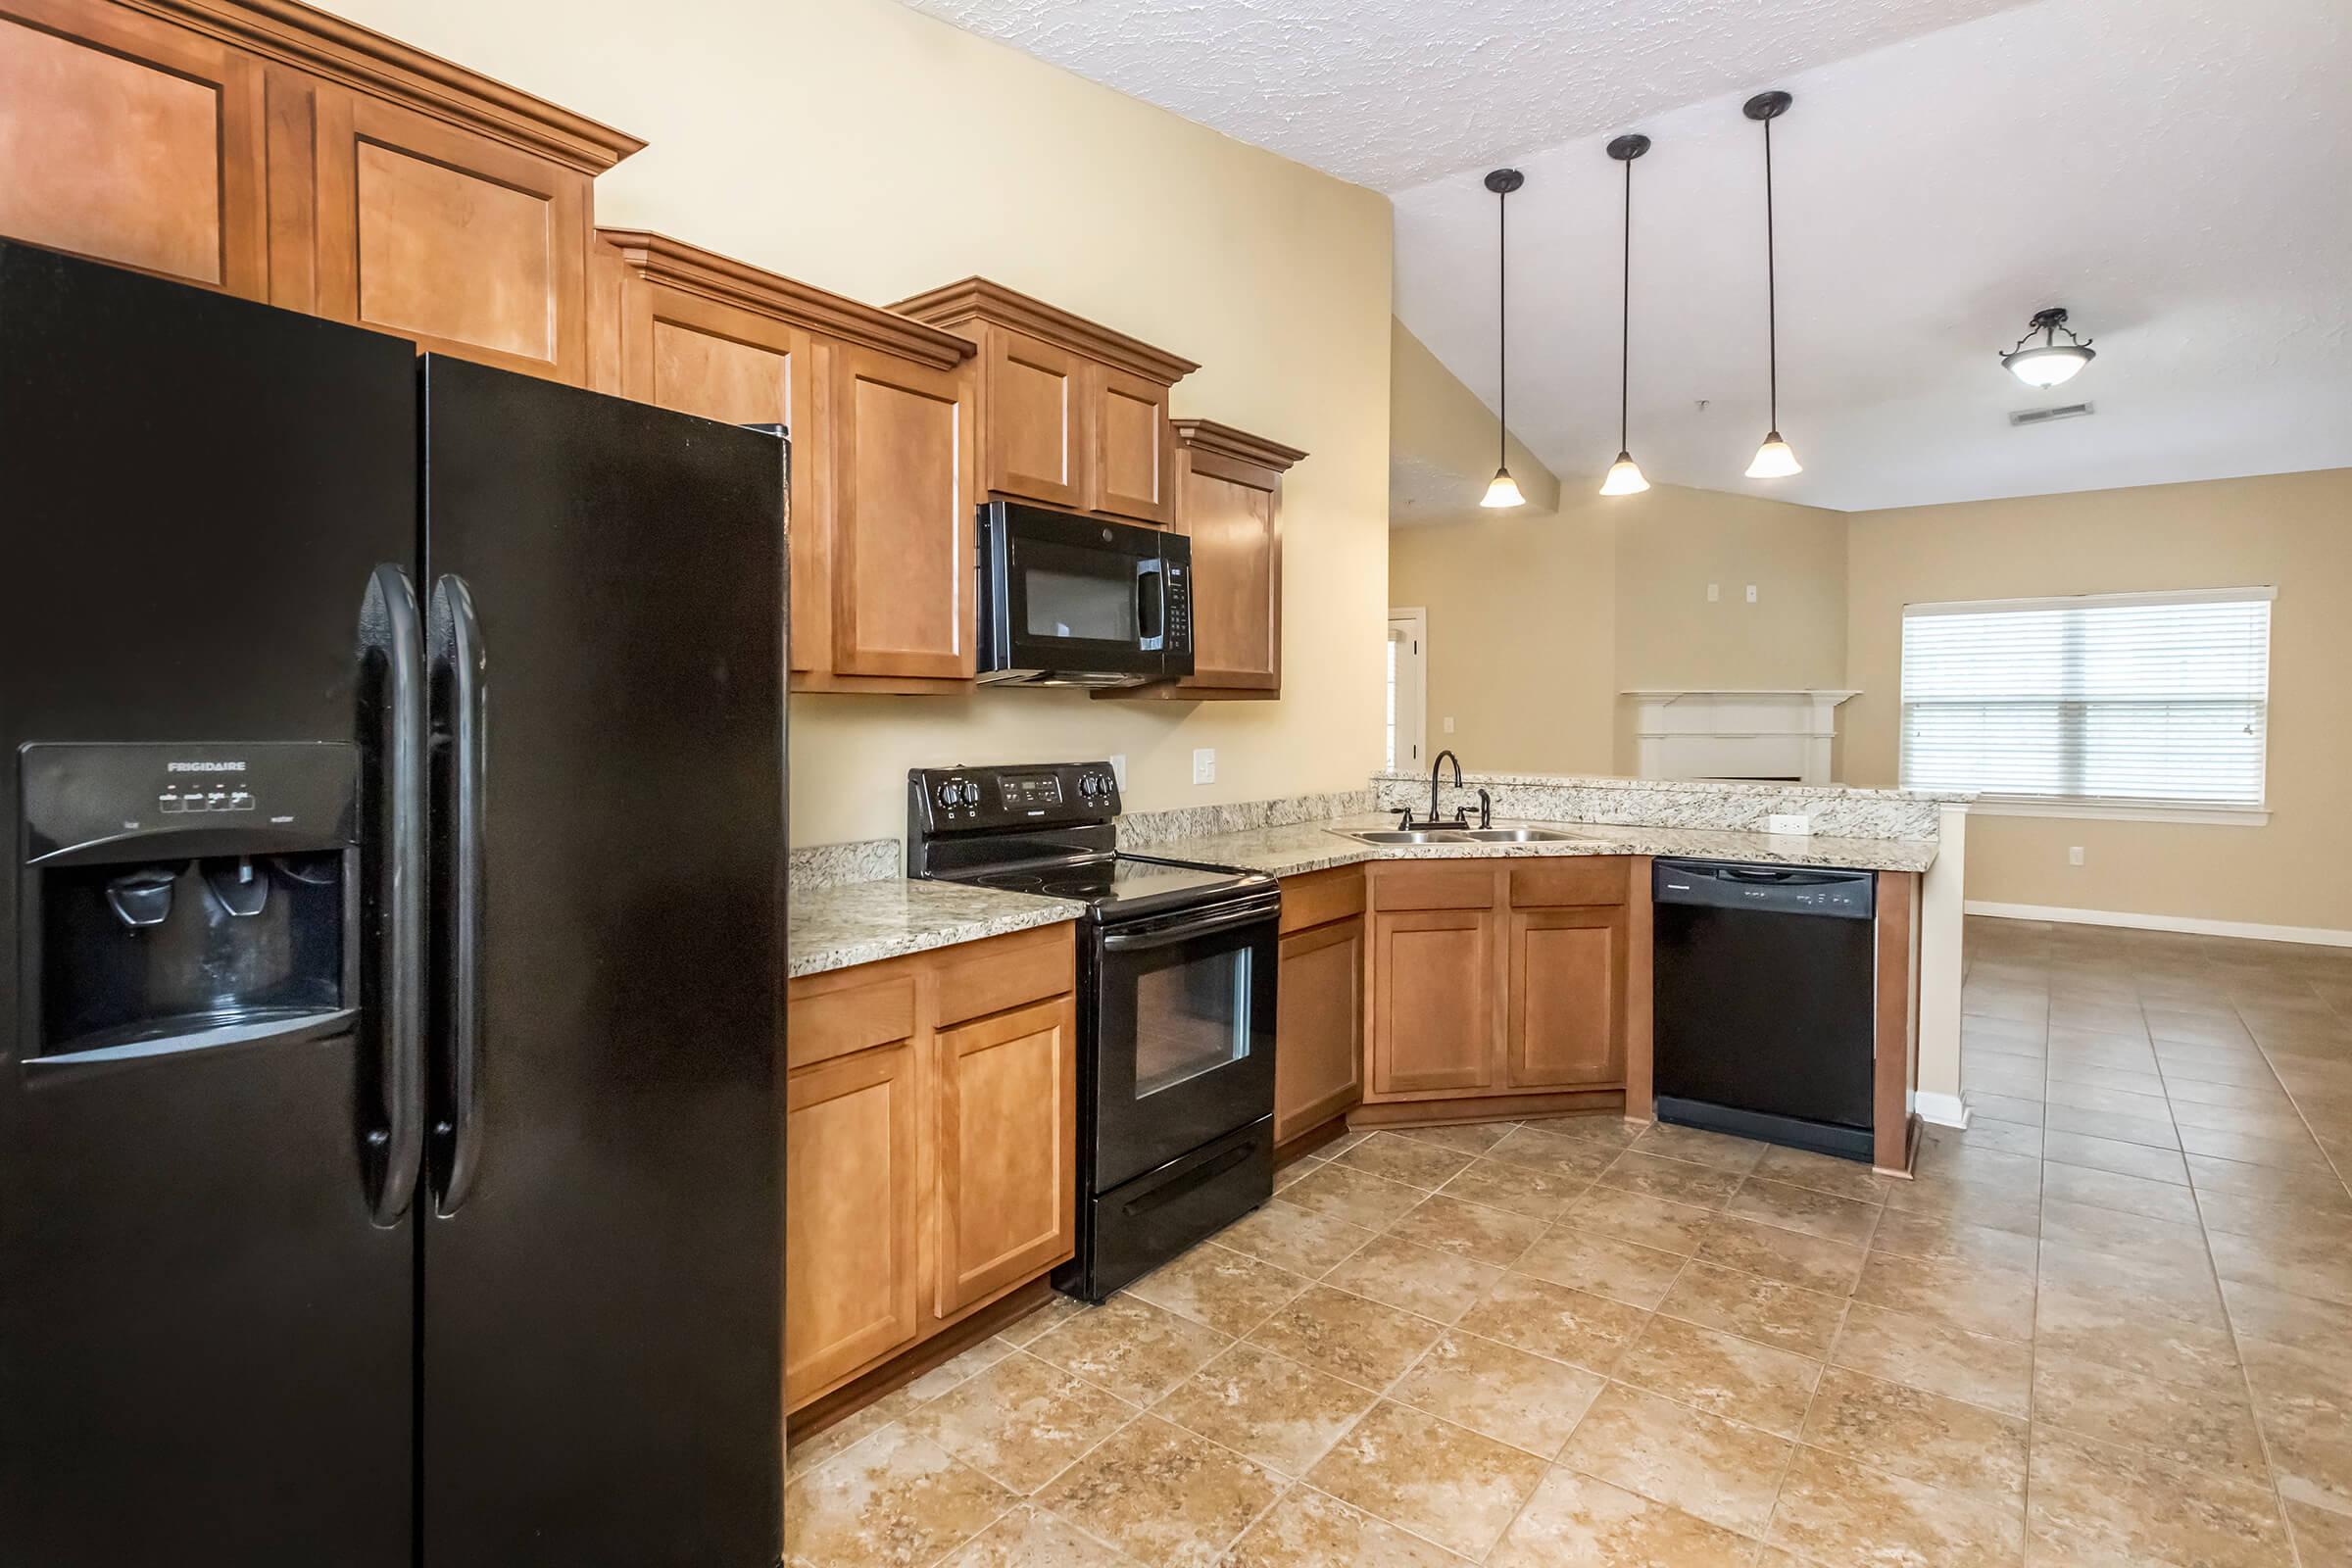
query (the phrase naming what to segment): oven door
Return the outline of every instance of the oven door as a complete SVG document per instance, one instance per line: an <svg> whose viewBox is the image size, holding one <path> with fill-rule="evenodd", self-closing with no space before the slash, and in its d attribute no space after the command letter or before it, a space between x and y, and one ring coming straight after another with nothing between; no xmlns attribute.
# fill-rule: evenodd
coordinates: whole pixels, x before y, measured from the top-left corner
<svg viewBox="0 0 2352 1568"><path fill-rule="evenodd" d="M1167 672L1171 547L1184 557L1172 564L1189 566L1189 542L1157 530L1102 521L998 502L982 511L979 675L986 681L1054 679L1080 684L1127 684L1164 677Z"/></svg>
<svg viewBox="0 0 2352 1568"><path fill-rule="evenodd" d="M1091 1000L1095 1016L1093 1190L1100 1194L1272 1112L1279 895L1269 891L1241 900L1109 928L1101 936Z"/></svg>

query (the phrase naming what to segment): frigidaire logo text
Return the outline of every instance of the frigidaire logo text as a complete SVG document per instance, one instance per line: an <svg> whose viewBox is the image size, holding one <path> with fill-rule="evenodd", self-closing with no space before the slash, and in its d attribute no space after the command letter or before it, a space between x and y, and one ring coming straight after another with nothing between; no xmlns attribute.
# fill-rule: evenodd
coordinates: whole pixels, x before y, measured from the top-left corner
<svg viewBox="0 0 2352 1568"><path fill-rule="evenodd" d="M241 772L247 770L247 763L242 760L215 761L208 760L171 761L167 763L167 771L173 773L217 773Z"/></svg>

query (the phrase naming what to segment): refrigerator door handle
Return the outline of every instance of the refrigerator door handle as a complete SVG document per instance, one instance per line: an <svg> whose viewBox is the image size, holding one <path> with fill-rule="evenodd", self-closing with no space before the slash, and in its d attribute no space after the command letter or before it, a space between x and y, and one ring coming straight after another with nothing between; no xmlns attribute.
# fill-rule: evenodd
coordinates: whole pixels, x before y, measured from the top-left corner
<svg viewBox="0 0 2352 1568"><path fill-rule="evenodd" d="M422 627L414 588L404 567L386 563L372 572L360 616L365 729L375 749L377 809L372 829L379 838L374 950L376 1016L372 1019L376 1080L372 1122L362 1129L372 1220L379 1227L392 1227L405 1215L414 1196L422 1155L423 1079L426 710Z"/></svg>
<svg viewBox="0 0 2352 1568"><path fill-rule="evenodd" d="M431 696L439 851L445 858L435 881L440 900L436 922L440 951L437 1026L440 1049L435 1067L431 1141L435 1212L445 1218L463 1208L479 1173L483 1133L482 1075L486 744L486 654L468 584L458 575L439 577L430 596Z"/></svg>

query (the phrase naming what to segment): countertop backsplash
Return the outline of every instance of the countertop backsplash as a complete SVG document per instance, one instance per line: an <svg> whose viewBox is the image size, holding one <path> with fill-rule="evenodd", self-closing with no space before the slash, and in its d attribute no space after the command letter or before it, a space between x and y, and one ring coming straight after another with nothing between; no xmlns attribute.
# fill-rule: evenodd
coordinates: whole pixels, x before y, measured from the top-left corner
<svg viewBox="0 0 2352 1568"><path fill-rule="evenodd" d="M1183 808L1123 814L1118 821L1118 842L1122 848L1141 851L1176 840L1343 818L1377 809L1370 788L1362 790L1304 795L1267 801Z"/></svg>
<svg viewBox="0 0 2352 1568"><path fill-rule="evenodd" d="M793 892L806 892L874 881L901 878L905 873L905 849L901 840L888 838L793 848L788 855L788 885Z"/></svg>

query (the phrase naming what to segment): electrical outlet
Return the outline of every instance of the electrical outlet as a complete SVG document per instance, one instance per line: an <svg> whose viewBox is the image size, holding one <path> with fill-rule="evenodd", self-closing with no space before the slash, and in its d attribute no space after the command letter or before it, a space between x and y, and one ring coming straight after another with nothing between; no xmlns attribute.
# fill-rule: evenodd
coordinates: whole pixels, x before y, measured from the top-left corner
<svg viewBox="0 0 2352 1568"><path fill-rule="evenodd" d="M1196 748L1193 753L1193 782L1197 785L1213 784L1216 779L1216 755L1213 748Z"/></svg>
<svg viewBox="0 0 2352 1568"><path fill-rule="evenodd" d="M1713 603L1720 601L1720 583L1709 582L1706 594L1708 602Z"/></svg>
<svg viewBox="0 0 2352 1568"><path fill-rule="evenodd" d="M1770 814L1767 819L1766 832L1774 834L1810 834L1810 817L1805 814Z"/></svg>
<svg viewBox="0 0 2352 1568"><path fill-rule="evenodd" d="M1112 754L1108 759L1118 788L1123 792L1127 789L1127 760L1124 754Z"/></svg>
<svg viewBox="0 0 2352 1568"><path fill-rule="evenodd" d="M1749 604L1754 604L1758 602L1758 590L1756 584L1748 584L1745 588L1745 601Z"/></svg>
<svg viewBox="0 0 2352 1568"><path fill-rule="evenodd" d="M2071 846L2068 851L2068 860L2070 865L2079 867L2085 865L2085 854L2082 846Z"/></svg>
<svg viewBox="0 0 2352 1568"><path fill-rule="evenodd" d="M1443 718L1443 733L1449 735L1455 733L1455 718L1451 715L1447 715Z"/></svg>

